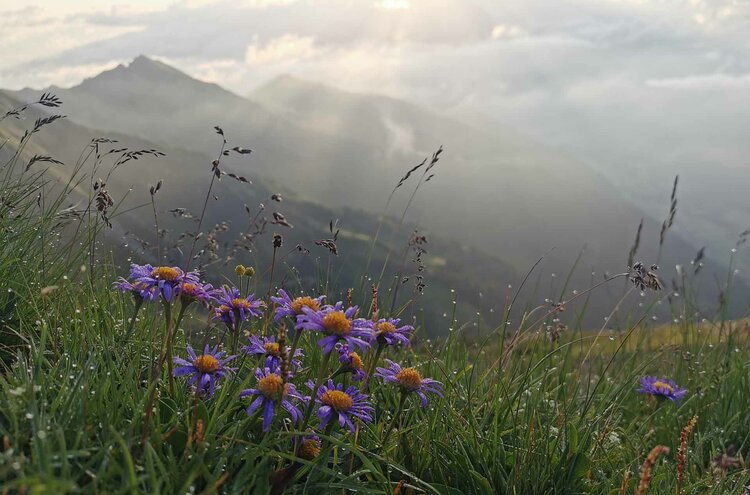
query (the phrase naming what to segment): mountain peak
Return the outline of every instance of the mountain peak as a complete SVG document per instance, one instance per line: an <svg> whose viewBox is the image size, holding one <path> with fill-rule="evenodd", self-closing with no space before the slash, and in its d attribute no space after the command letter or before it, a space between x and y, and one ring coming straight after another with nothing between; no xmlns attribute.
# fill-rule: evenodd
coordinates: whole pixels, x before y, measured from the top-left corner
<svg viewBox="0 0 750 495"><path fill-rule="evenodd" d="M181 72L173 67L164 63L144 55L139 55L128 64L127 68L131 70L142 71L160 70L163 71L165 70L173 72Z"/></svg>
<svg viewBox="0 0 750 495"><path fill-rule="evenodd" d="M113 84L120 86L124 84L132 84L136 82L142 83L147 81L158 83L174 84L180 81L192 81L192 78L186 74L162 62L153 59L144 55L140 55L127 64L121 64L111 70L105 71L92 78L89 78L83 81L80 86L84 88L93 89L103 85L106 86Z"/></svg>

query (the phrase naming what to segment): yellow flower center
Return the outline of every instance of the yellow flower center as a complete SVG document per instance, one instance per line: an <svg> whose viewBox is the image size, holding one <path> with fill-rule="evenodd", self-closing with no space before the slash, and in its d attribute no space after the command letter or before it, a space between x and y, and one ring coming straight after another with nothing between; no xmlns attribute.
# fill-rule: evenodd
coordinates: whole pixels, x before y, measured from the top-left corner
<svg viewBox="0 0 750 495"><path fill-rule="evenodd" d="M153 269L151 273L151 277L167 281L172 282L176 281L180 276L180 270L176 268L161 266Z"/></svg>
<svg viewBox="0 0 750 495"><path fill-rule="evenodd" d="M223 314L229 313L230 309L228 306L224 305L221 305L218 307L218 311Z"/></svg>
<svg viewBox="0 0 750 495"><path fill-rule="evenodd" d="M198 371L202 373L213 373L217 370L219 366L219 362L214 356L207 354L196 357L193 364Z"/></svg>
<svg viewBox="0 0 750 495"><path fill-rule="evenodd" d="M284 383L282 378L276 374L270 374L258 380L258 389L267 397L273 399L278 398L282 390L286 394L288 387L288 385Z"/></svg>
<svg viewBox="0 0 750 495"><path fill-rule="evenodd" d="M250 307L250 302L245 299L237 298L236 298L231 301L232 308L237 309L249 309Z"/></svg>
<svg viewBox="0 0 750 495"><path fill-rule="evenodd" d="M659 392L664 393L670 394L674 392L674 388L670 385L667 383L660 381L655 381L653 385L654 389Z"/></svg>
<svg viewBox="0 0 750 495"><path fill-rule="evenodd" d="M331 407L338 412L347 412L353 405L353 401L351 397L343 391L335 390L328 390L322 394L321 401L325 404Z"/></svg>
<svg viewBox="0 0 750 495"><path fill-rule="evenodd" d="M277 357L279 356L280 352L279 344L274 342L269 342L264 345L264 349L266 353L267 354L272 356Z"/></svg>
<svg viewBox="0 0 750 495"><path fill-rule="evenodd" d="M351 367L357 369L362 369L363 365L362 361L359 355L355 352L350 352L349 357L351 361Z"/></svg>
<svg viewBox="0 0 750 495"><path fill-rule="evenodd" d="M400 372L396 374L396 378L400 384L400 385L409 390L413 390L418 389L422 382L422 378L420 373L416 369L412 368L403 368Z"/></svg>
<svg viewBox="0 0 750 495"><path fill-rule="evenodd" d="M391 323L387 321L383 321L385 322L382 322L377 325L377 329L378 333L389 333L387 334L394 333L396 330L396 326Z"/></svg>
<svg viewBox="0 0 750 495"><path fill-rule="evenodd" d="M351 331L351 323L343 311L332 311L325 316L323 320L323 325L326 331L331 334L335 334L341 336L348 335Z"/></svg>
<svg viewBox="0 0 750 495"><path fill-rule="evenodd" d="M291 303L291 308L294 313L299 315L303 313L303 308L307 307L315 311L319 311L320 305L318 301L308 296L304 296L294 299Z"/></svg>
<svg viewBox="0 0 750 495"><path fill-rule="evenodd" d="M196 292L197 288L196 284L190 283L183 283L181 288L182 294L188 295L192 295Z"/></svg>
<svg viewBox="0 0 750 495"><path fill-rule="evenodd" d="M319 455L321 450L319 442L314 439L306 439L301 443L298 454L300 458L307 460L312 460Z"/></svg>

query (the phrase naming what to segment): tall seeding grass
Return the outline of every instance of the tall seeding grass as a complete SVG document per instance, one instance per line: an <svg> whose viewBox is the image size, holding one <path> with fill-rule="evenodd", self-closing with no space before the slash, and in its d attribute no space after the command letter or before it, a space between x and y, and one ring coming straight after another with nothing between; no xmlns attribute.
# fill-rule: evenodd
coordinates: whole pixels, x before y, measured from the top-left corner
<svg viewBox="0 0 750 495"><path fill-rule="evenodd" d="M43 168L57 164L28 157L23 150L44 123L35 123L34 131L23 137L2 171L0 215L0 340L2 360L0 379L0 493L147 493L160 494L225 493L544 494L555 493L750 494L750 475L745 457L750 450L750 392L747 328L742 322L696 318L690 297L693 274L685 274L678 287L660 291L646 268L627 272L604 284L628 284L627 292L644 290L642 312L619 316L629 324L620 332L562 327L559 321L570 299L585 298L587 291L526 312L522 319L473 338L466 338L454 316L448 337L429 341L420 327L402 333L410 344L391 345L392 329L379 324L401 316L371 290L351 296L367 303L347 312L352 301L342 296L340 315L335 304L347 288L283 287L291 297L285 307L269 266L237 267L236 275L217 282L210 269L190 276L190 256L178 267L148 267L135 274L122 273L121 261L99 245L118 211L97 175L110 173L95 141L63 180ZM682 400L670 401L668 393L637 393L641 378L650 375L688 390ZM675 323L655 329L650 322L651 308L670 293ZM258 354L243 350L253 339L274 338L276 348L265 339ZM426 388L426 407L416 391L429 378L440 383ZM388 359L401 365L401 373L387 374ZM225 351L216 362L202 354L207 344L209 353ZM357 357L339 351L346 342ZM221 294L235 286L239 293ZM270 281L257 275L271 272Z"/></svg>

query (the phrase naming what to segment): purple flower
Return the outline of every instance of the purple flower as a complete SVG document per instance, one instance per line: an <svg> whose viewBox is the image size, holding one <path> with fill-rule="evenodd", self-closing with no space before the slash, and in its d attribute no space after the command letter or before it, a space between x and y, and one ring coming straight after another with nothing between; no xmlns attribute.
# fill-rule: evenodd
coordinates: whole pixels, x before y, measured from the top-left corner
<svg viewBox="0 0 750 495"><path fill-rule="evenodd" d="M218 306L214 308L215 316L229 326L235 325L235 318L239 317L239 321L243 321L252 316L259 317L263 314L261 310L265 305L264 301L254 299L254 293L245 298L241 298L238 288L225 286L214 290L211 295Z"/></svg>
<svg viewBox="0 0 750 495"><path fill-rule="evenodd" d="M344 311L340 309L342 303L338 302L335 306L328 306L319 311L315 311L307 307L303 308L303 314L297 317L297 328L301 329L321 332L327 335L318 342L318 346L322 347L325 354L329 354L340 340L345 342L351 346L356 346L362 349L369 346L369 341L371 337L371 330L366 320L360 319L352 319L357 311L357 307L351 307Z"/></svg>
<svg viewBox="0 0 750 495"><path fill-rule="evenodd" d="M333 381L329 379L327 384L321 385L317 392L316 402L319 406L317 414L320 420L320 429L324 428L332 421L338 418L338 422L341 427L347 426L351 432L356 431L352 419L358 419L365 423L373 421L371 415L374 411L373 407L368 401L368 396L354 386L349 386L344 392L342 384L334 385Z"/></svg>
<svg viewBox="0 0 750 495"><path fill-rule="evenodd" d="M319 437L312 433L304 436L302 439L297 450L297 456L302 459L310 461L316 458L320 454L321 448L321 442Z"/></svg>
<svg viewBox="0 0 750 495"><path fill-rule="evenodd" d="M308 296L303 296L293 299L282 289L278 291L279 297L271 297L271 301L275 305L274 312L274 322L278 322L285 317L295 318L299 315L303 314L303 308L307 307L315 311L319 311L325 296L320 296L316 298L312 298Z"/></svg>
<svg viewBox="0 0 750 495"><path fill-rule="evenodd" d="M390 360L386 360L388 368L377 367L375 376L382 378L386 382L397 384L403 393L416 393L421 399L421 403L422 407L426 407L428 403L426 392L433 393L443 398L443 387L441 383L435 380L428 378L423 378L419 372L414 368L403 368L398 364Z"/></svg>
<svg viewBox="0 0 750 495"><path fill-rule="evenodd" d="M180 366L174 369L173 374L176 377L190 375L187 385L195 384L199 394L208 391L209 396L213 395L215 391L216 382L229 376L233 373L234 369L226 366L227 363L236 358L236 356L232 356L222 359L225 351L217 352L218 345L211 350L207 344L202 355L197 355L191 346L187 346L187 352L189 356L189 361L175 356L173 362Z"/></svg>
<svg viewBox="0 0 750 495"><path fill-rule="evenodd" d="M683 399L687 392L687 390L678 386L674 381L663 378L659 378L651 376L645 376L640 379L640 388L636 391L663 399L668 399L676 403L679 403Z"/></svg>
<svg viewBox="0 0 750 495"><path fill-rule="evenodd" d="M347 344L338 346L339 360L341 367L341 372L348 372L352 373L352 381L360 381L365 378L366 374L363 368L362 358L356 352L352 352Z"/></svg>
<svg viewBox="0 0 750 495"><path fill-rule="evenodd" d="M131 292L136 298L140 298L144 300L153 301L158 297L158 293L156 291L156 287L151 287L147 290L143 291L145 287L137 282L140 278L149 276L153 269L152 265L143 265L131 264L130 269L130 273L127 279L119 276L115 284L115 288L122 292Z"/></svg>
<svg viewBox="0 0 750 495"><path fill-rule="evenodd" d="M274 336L266 337L259 337L252 334L249 338L250 344L242 347L242 351L250 355L261 356L265 356L264 367L272 369L279 368L281 363L281 355L279 346ZM299 348L295 350L293 358L291 359L291 370L294 371L301 369L301 364L300 360L295 358L300 358L304 356L303 351ZM287 346L287 352L290 352L291 348Z"/></svg>
<svg viewBox="0 0 750 495"><path fill-rule="evenodd" d="M194 281L184 281L179 287L179 293L182 301L186 303L194 301L198 301L202 303L209 303L212 298L211 294L213 290L212 284L204 284Z"/></svg>
<svg viewBox="0 0 750 495"><path fill-rule="evenodd" d="M251 415L262 406L263 410L263 419L262 428L264 432L268 430L272 421L276 406L279 405L289 413L294 423L302 419L303 415L296 405L288 399L293 398L305 404L310 399L298 393L294 385L290 383L286 383L277 371L272 371L268 368L258 368L255 373L257 381L257 388L244 390L240 394L241 398L252 396L256 398L246 410L248 415Z"/></svg>
<svg viewBox="0 0 750 495"><path fill-rule="evenodd" d="M154 267L150 264L143 265L132 264L130 273L127 280L120 277L116 283L116 287L119 291L136 293L146 301L156 301L161 294L167 302L171 302L174 296L180 293L180 289L183 283L200 284L198 272L183 272L180 268L164 266Z"/></svg>
<svg viewBox="0 0 750 495"><path fill-rule="evenodd" d="M414 330L414 327L410 325L399 326L400 319L390 319L381 319L376 322L370 322L373 333L371 344L373 345L377 342L381 342L387 345L394 345L401 344L408 347L410 343L409 339L410 335Z"/></svg>

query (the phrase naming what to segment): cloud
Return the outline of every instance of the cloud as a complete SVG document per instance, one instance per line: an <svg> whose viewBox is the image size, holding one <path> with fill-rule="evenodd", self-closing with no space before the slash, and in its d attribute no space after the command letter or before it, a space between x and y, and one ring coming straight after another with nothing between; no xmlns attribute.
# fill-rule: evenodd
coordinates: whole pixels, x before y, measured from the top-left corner
<svg viewBox="0 0 750 495"><path fill-rule="evenodd" d="M248 46L244 56L245 63L252 66L259 65L265 65L283 63L292 63L311 58L315 56L317 51L314 45L314 38L307 36L299 36L292 34L287 34L273 39L262 45L255 43Z"/></svg>
<svg viewBox="0 0 750 495"><path fill-rule="evenodd" d="M407 9L411 7L411 2L408 0L380 0L374 3L377 8L385 10L398 10Z"/></svg>
<svg viewBox="0 0 750 495"><path fill-rule="evenodd" d="M58 66L40 67L27 72L20 72L4 73L0 79L0 88L29 88L41 89L45 88L49 85L49 81L55 81L55 86L68 87L78 84L83 80L97 75L104 71L109 70L127 61L120 59L105 62L86 64L73 64L65 66Z"/></svg>
<svg viewBox="0 0 750 495"><path fill-rule="evenodd" d="M526 32L523 28L513 25L498 24L492 29L491 36L492 39L510 38L514 38L525 34Z"/></svg>
<svg viewBox="0 0 750 495"><path fill-rule="evenodd" d="M648 80L646 83L649 87L682 90L716 90L739 89L750 90L750 74L743 74L737 75L718 73L719 74L696 75L681 77Z"/></svg>

